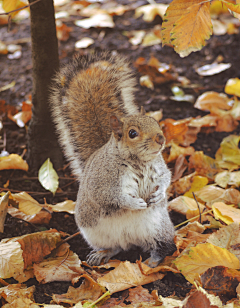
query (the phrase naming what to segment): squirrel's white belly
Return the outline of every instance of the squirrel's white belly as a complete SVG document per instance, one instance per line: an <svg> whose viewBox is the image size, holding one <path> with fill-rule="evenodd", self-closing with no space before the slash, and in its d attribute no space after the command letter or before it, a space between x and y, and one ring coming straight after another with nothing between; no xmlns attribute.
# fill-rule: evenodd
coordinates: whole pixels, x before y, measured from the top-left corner
<svg viewBox="0 0 240 308"><path fill-rule="evenodd" d="M122 213L109 216L101 217L98 223L93 227L81 227L81 232L84 237L93 248L97 250L102 249L110 249L120 248L127 251L132 245L140 246L145 251L156 246L156 238L158 238L160 234L164 234L164 230L160 230L163 228L165 219L168 215L166 207L157 206L151 207L144 210L139 210L133 211L127 210Z"/></svg>

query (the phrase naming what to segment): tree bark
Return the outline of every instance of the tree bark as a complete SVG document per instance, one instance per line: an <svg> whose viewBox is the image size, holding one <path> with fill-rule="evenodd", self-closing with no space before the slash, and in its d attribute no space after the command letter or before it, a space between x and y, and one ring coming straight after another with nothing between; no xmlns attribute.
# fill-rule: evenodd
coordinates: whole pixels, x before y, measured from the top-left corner
<svg viewBox="0 0 240 308"><path fill-rule="evenodd" d="M58 48L58 43L56 35L56 31L54 11L53 0L42 0L30 6L31 20L32 61L33 65L33 90L32 94L33 114L28 131L28 157L27 159L31 169L38 169L47 158L50 158L55 168L57 169L62 166L63 159L61 150L58 144L54 126L52 122L48 100L49 98L49 85L50 87L52 77L59 67ZM29 3L33 2L35 0L29 0Z"/></svg>

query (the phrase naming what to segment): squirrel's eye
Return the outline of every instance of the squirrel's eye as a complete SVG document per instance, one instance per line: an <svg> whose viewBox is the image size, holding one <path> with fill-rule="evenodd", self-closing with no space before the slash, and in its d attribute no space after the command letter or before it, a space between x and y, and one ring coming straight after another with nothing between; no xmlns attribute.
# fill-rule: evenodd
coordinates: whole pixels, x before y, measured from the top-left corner
<svg viewBox="0 0 240 308"><path fill-rule="evenodd" d="M138 136L138 133L133 129L132 128L129 132L129 137L132 139Z"/></svg>

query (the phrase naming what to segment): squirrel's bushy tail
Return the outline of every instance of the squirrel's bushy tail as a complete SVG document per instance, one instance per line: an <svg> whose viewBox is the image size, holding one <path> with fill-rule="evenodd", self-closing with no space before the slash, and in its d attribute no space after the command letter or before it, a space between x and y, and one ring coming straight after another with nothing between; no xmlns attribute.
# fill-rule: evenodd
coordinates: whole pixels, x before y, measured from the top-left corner
<svg viewBox="0 0 240 308"><path fill-rule="evenodd" d="M88 56L77 56L68 64L61 69L56 75L51 89L50 102L54 122L56 125L59 136L60 143L66 156L70 162L74 173L80 179L82 171L89 156L102 146L109 140L111 132L109 122L109 118L112 113L119 117L138 113L138 109L134 102L134 93L135 79L129 66L125 58L118 55L112 56L108 53L101 53Z"/></svg>

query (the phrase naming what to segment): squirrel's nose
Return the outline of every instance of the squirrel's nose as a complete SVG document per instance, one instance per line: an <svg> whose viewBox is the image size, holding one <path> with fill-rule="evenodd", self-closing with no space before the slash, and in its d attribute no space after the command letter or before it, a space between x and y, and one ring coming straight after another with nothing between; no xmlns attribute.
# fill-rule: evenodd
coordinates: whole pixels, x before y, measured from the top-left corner
<svg viewBox="0 0 240 308"><path fill-rule="evenodd" d="M159 134L157 134L155 140L159 145L163 145L165 141L165 139L163 135Z"/></svg>

